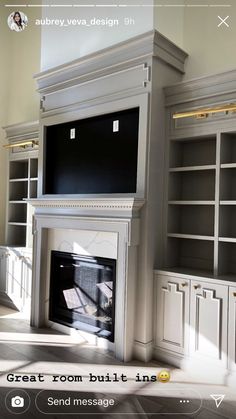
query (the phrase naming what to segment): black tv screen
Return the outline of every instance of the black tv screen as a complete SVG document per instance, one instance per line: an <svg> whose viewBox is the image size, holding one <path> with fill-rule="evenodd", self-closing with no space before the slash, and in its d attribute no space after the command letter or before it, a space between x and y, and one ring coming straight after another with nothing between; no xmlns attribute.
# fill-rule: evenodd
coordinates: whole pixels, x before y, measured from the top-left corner
<svg viewBox="0 0 236 419"><path fill-rule="evenodd" d="M139 111L139 107L127 110L103 115L56 125L48 126L46 132L44 179L44 194L99 194L122 193L136 193L137 171L138 143Z"/></svg>

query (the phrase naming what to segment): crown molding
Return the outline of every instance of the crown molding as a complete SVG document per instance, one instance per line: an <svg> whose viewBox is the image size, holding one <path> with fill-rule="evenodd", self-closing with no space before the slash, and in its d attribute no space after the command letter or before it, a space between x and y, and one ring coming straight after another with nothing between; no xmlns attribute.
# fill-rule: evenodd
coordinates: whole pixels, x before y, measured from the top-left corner
<svg viewBox="0 0 236 419"><path fill-rule="evenodd" d="M170 86L164 88L165 95L166 99L166 106L180 105L184 103L189 103L199 101L206 99L210 99L212 103L217 103L222 96L224 103L225 101L224 96L229 95L236 94L236 69L230 71L201 77L186 81L174 84Z"/></svg>
<svg viewBox="0 0 236 419"><path fill-rule="evenodd" d="M9 125L3 127L6 133L6 137L7 141L11 143L11 142L18 141L22 139L26 140L33 137L38 139L39 133L39 121L37 120L38 121L27 122Z"/></svg>
<svg viewBox="0 0 236 419"><path fill-rule="evenodd" d="M163 61L177 70L181 73L184 73L184 64L187 54L181 49L158 32L153 30L112 46L98 51L70 62L39 73L34 76L38 84L38 91L42 94L51 92L49 89L64 88L66 83L70 80L70 85L76 84L88 81L96 77L96 78L119 71L138 64L146 59L154 57Z"/></svg>

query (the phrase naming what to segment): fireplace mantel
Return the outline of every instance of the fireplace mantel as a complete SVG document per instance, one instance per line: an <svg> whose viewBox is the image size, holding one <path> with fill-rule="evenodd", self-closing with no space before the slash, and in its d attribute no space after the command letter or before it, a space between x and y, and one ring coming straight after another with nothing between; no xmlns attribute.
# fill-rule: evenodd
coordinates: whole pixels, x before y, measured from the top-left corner
<svg viewBox="0 0 236 419"><path fill-rule="evenodd" d="M26 200L36 209L36 213L59 214L62 212L65 214L78 216L85 215L102 216L115 217L119 217L134 218L138 216L140 209L145 205L145 200L136 198L82 198L78 199L65 197L63 198L56 198L39 198Z"/></svg>

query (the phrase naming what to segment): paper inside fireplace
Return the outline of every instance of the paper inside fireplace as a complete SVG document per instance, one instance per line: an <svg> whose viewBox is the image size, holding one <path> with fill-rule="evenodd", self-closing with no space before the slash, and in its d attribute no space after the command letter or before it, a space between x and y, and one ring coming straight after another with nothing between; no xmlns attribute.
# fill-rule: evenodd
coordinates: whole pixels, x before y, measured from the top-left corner
<svg viewBox="0 0 236 419"><path fill-rule="evenodd" d="M94 305L92 306L87 303L89 302L85 298L81 289L77 287L74 287L70 289L63 290L63 293L67 306L68 309L75 309L82 310L84 313L92 315L97 309L98 308ZM112 281L107 281L96 285L105 296L107 297L108 301L112 299L112 295L113 283Z"/></svg>

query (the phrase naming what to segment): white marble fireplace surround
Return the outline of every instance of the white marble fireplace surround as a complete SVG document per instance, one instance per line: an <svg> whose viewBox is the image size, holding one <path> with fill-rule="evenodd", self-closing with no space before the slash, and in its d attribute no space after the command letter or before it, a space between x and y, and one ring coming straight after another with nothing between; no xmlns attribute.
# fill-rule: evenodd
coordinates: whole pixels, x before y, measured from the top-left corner
<svg viewBox="0 0 236 419"><path fill-rule="evenodd" d="M39 185L38 198L30 201L35 208L34 227L34 251L31 324L38 327L47 323L50 253L51 249L85 252L98 256L114 257L116 261L116 299L114 353L119 360L127 361L135 357L147 362L152 356L153 340L153 268L162 264L162 219L165 111L164 106L163 86L179 81L184 71L184 64L187 54L156 31L152 31L69 63L36 75L41 101L40 131ZM138 106L140 111L139 123L137 189L135 194L85 195L67 195L59 196L45 195L43 190L44 178L44 127L55 124L128 109Z"/></svg>

